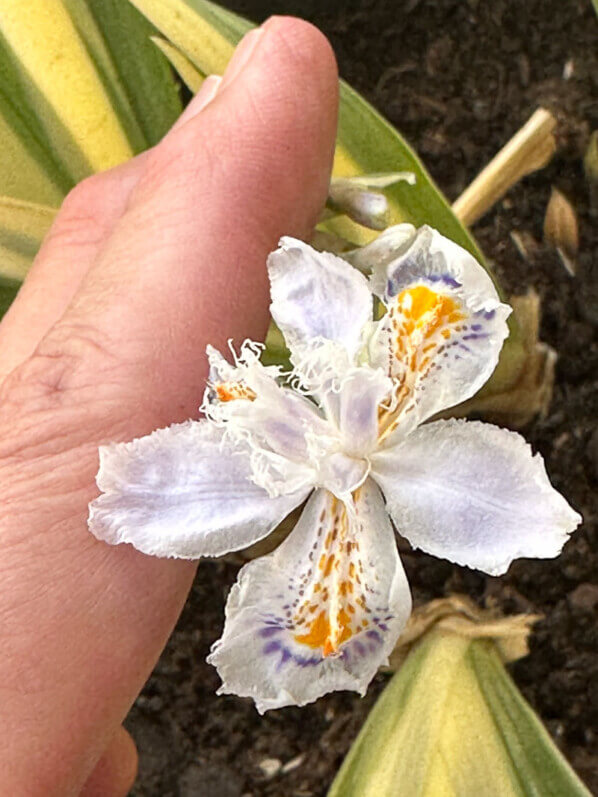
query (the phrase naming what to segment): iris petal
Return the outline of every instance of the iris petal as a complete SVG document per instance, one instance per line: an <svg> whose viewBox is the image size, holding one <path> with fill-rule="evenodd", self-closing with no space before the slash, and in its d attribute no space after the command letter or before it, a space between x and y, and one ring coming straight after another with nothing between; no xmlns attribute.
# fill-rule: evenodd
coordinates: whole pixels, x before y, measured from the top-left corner
<svg viewBox="0 0 598 797"><path fill-rule="evenodd" d="M245 566L228 598L224 636L215 645L208 661L216 666L223 680L221 692L253 697L260 712L292 704L303 705L332 690L350 689L363 693L379 666L384 663L408 617L411 606L409 590L398 555L392 529L378 488L369 480L356 494L353 507L348 508L325 490L317 490L307 503L297 527L275 552Z"/></svg>
<svg viewBox="0 0 598 797"><path fill-rule="evenodd" d="M328 252L320 252L296 239L285 237L280 240L280 248L268 257L268 268L271 284L271 313L282 332L293 357L300 356L305 347L310 348L319 341L334 341L342 345L352 359L361 345L361 335L364 325L372 318L373 304L372 296L366 279L342 259Z"/></svg>
<svg viewBox="0 0 598 797"><path fill-rule="evenodd" d="M100 449L100 468L96 481L103 494L90 504L89 528L96 537L111 544L130 543L142 552L157 556L195 559L204 556L215 556L246 547L268 535L309 493L306 489L272 498L266 491L252 482L250 460L246 452L230 446L223 439L223 432L206 421L191 421L164 429L128 443L111 444Z"/></svg>
<svg viewBox="0 0 598 797"><path fill-rule="evenodd" d="M381 432L383 439L389 441L394 432L401 437L433 415L471 397L488 379L496 366L503 342L508 333L506 319L512 310L501 302L489 276L470 254L429 227L422 227L404 252L386 267L386 284L383 296L388 311L374 328L368 346L371 365L383 368L396 382L395 408L382 419Z"/></svg>
<svg viewBox="0 0 598 797"><path fill-rule="evenodd" d="M503 574L516 557L552 558L559 554L568 536L582 519L550 484L542 458L537 454L533 456L530 447L520 435L485 423L450 420L427 424L410 435L402 444L372 456L372 475L384 492L388 508L397 528L414 546L439 557L495 575Z"/></svg>

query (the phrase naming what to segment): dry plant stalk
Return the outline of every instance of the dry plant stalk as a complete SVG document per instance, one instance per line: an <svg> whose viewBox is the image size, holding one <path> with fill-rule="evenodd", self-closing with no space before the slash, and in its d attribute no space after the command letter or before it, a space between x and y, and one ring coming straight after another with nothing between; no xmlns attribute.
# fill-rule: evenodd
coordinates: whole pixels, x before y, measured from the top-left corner
<svg viewBox="0 0 598 797"><path fill-rule="evenodd" d="M524 176L545 166L550 160L557 148L553 133L557 120L548 110L541 108L536 110L525 125L508 142L453 204L452 208L455 214L464 225L470 226L482 216L515 184Z"/></svg>
<svg viewBox="0 0 598 797"><path fill-rule="evenodd" d="M529 650L527 641L532 625L542 618L542 615L529 614L502 616L499 612L488 609L480 609L468 596L455 594L448 597L434 600L414 610L390 657L388 666L384 669L394 671L398 669L414 646L433 628L470 639L488 639L494 642L500 656L504 663L512 662L527 655Z"/></svg>

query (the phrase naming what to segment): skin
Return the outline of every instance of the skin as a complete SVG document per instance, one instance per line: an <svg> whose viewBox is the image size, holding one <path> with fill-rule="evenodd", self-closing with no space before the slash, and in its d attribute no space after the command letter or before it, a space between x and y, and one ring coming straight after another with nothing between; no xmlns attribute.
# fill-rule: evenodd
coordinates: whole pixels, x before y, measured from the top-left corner
<svg viewBox="0 0 598 797"><path fill-rule="evenodd" d="M211 81L159 146L122 166L84 181L67 197L20 294L0 326L0 554L2 653L0 660L0 777L5 794L119 797L127 793L136 775L136 747L120 725L160 654L182 608L196 569L192 562L149 558L127 545L111 547L94 539L86 529L87 505L97 494L98 445L113 441L124 441L197 415L207 373L205 347L208 342L225 351L227 339L262 338L267 327L269 299L265 260L281 235L308 236L325 199L332 160L337 110L337 75L334 57L326 39L308 23L288 18L273 18L239 47L222 83Z"/></svg>

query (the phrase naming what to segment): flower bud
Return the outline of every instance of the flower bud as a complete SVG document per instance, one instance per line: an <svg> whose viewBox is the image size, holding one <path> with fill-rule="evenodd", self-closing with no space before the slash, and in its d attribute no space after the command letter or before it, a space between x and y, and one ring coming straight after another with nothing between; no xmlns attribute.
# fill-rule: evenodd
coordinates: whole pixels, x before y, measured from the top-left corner
<svg viewBox="0 0 598 797"><path fill-rule="evenodd" d="M414 185L415 177L411 172L393 172L395 173L366 175L344 178L332 178L329 190L327 205L329 210L346 215L360 225L376 230L383 230L388 226L390 219L390 210L388 201L381 190L401 181L406 181Z"/></svg>

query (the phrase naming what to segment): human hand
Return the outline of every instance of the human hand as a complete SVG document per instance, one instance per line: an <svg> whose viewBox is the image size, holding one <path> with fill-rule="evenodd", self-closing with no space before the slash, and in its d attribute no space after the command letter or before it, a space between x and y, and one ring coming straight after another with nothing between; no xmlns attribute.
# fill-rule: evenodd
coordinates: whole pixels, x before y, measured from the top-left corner
<svg viewBox="0 0 598 797"><path fill-rule="evenodd" d="M240 47L221 83L211 78L161 144L117 169L87 179L69 195L15 303L0 325L0 552L2 653L0 675L2 711L0 781L6 795L126 795L137 767L134 746L120 724L153 667L180 612L195 572L192 562L149 558L128 546L109 547L87 532L87 504L95 495L99 444L130 439L197 415L207 371L206 343L225 349L227 339L263 338L268 320L268 289L264 260L282 234L308 236L326 196L336 128L337 80L334 58L326 39L306 22L274 17Z"/></svg>

